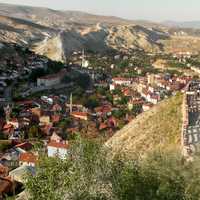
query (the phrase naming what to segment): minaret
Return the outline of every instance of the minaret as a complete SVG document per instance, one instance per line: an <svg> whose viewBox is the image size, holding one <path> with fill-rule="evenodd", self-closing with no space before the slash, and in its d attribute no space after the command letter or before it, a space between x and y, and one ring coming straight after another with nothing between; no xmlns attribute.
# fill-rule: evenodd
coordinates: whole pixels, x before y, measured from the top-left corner
<svg viewBox="0 0 200 200"><path fill-rule="evenodd" d="M71 92L70 97L70 115L72 113L73 103L73 96Z"/></svg>
<svg viewBox="0 0 200 200"><path fill-rule="evenodd" d="M85 52L83 48L82 55L82 68L88 68L89 64L89 62L90 61L86 60Z"/></svg>
<svg viewBox="0 0 200 200"><path fill-rule="evenodd" d="M85 52L83 48L82 53L82 67L84 67L85 61Z"/></svg>

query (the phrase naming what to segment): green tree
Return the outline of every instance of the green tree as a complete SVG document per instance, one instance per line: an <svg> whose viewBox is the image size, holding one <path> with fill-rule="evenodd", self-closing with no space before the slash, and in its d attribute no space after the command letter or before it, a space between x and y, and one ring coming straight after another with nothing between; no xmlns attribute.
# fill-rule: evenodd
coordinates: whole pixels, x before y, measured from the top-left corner
<svg viewBox="0 0 200 200"><path fill-rule="evenodd" d="M75 81L79 87L81 87L83 89L87 89L89 87L90 83L90 78L88 74L79 74L77 78L76 77Z"/></svg>
<svg viewBox="0 0 200 200"><path fill-rule="evenodd" d="M88 108L93 109L98 106L100 105L99 102L99 101L96 95L93 95L89 97L86 101L84 105L85 106Z"/></svg>
<svg viewBox="0 0 200 200"><path fill-rule="evenodd" d="M132 109L132 111L134 115L135 116L136 116L142 112L142 105L134 105Z"/></svg>
<svg viewBox="0 0 200 200"><path fill-rule="evenodd" d="M52 61L51 59L51 61L49 60L47 64L48 67L47 72L49 74L57 73L62 69L64 68L64 64L61 62Z"/></svg>
<svg viewBox="0 0 200 200"><path fill-rule="evenodd" d="M113 116L119 119L125 117L125 116L127 112L128 111L124 109L120 109L112 112Z"/></svg>
<svg viewBox="0 0 200 200"><path fill-rule="evenodd" d="M40 68L36 68L38 69L34 69L30 75L29 78L29 80L34 82L37 81L37 78L41 77L46 75L48 73L44 70L46 69Z"/></svg>

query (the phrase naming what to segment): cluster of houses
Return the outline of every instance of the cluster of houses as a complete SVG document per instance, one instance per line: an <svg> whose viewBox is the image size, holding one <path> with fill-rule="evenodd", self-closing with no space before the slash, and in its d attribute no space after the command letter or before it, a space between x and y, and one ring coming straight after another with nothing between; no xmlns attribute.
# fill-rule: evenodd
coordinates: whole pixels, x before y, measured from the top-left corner
<svg viewBox="0 0 200 200"><path fill-rule="evenodd" d="M0 156L0 198L2 198L6 196L7 195L12 195L22 191L23 189L22 187L25 180L24 179L26 174L31 172L34 176L35 170L35 165L37 161L37 156L29 151L32 147L32 144L28 142L20 142L18 143L11 143L12 147L5 152Z"/></svg>
<svg viewBox="0 0 200 200"><path fill-rule="evenodd" d="M172 76L168 74L146 74L146 76L141 76L141 68L136 68L138 76L133 78L115 77L110 77L110 74L104 77L97 71L82 66L82 69L75 69L82 73L88 73L93 81L93 86L84 92L89 96L92 95L97 96L98 102L98 106L90 109L83 105L73 103L73 96L68 94L53 95L44 95L40 97L36 97L29 100L18 101L4 107L4 117L0 118L0 134L1 138L8 139L11 143L9 148L0 154L0 195L13 193L13 190L20 188L24 181L24 174L28 172L34 175L37 162L39 162L39 156L35 147L36 143L35 138L39 138L42 143L42 152L51 157L57 157L63 159L70 155L70 139L78 133L90 137L96 137L100 134L104 134L110 137L118 130L120 121L127 123L135 117L133 110L138 114L143 111L147 111L161 100L182 90L190 82L192 78L187 76ZM15 78L22 77L30 73L34 69L44 67L48 61L42 58L36 58L34 54L28 57L26 65L22 65L30 67L22 67L19 61L14 63L18 66L20 70L12 70L9 72L14 73ZM51 87L60 84L67 70L61 70L59 73L41 77L37 79L37 87ZM105 89L113 99L109 101L107 97L94 90L99 87ZM8 76L5 74L0 74L0 90L2 86L7 87L6 82ZM113 114L121 110L128 110L125 116L120 119ZM90 64L85 62L84 53L81 58L83 66L87 66ZM74 56L80 58L81 52L77 52ZM126 99L125 103L118 103L123 101L123 97ZM118 60L120 56L115 56L114 59ZM123 60L127 60L127 57L123 57ZM113 69L114 65L110 67ZM6 65L9 63L3 63Z"/></svg>
<svg viewBox="0 0 200 200"><path fill-rule="evenodd" d="M30 142L21 142L20 140L16 141L17 140L12 140L12 147L0 156L0 198L11 195L15 194L16 195L23 191L23 184L25 183L27 174L32 174L33 176L36 172L36 168L35 170L36 165L39 161L39 157L38 153L34 149L34 145ZM60 137L54 132L50 138L43 143L45 143L44 152L46 152L49 157L57 157L61 159L65 159L69 154L69 145L68 141L64 140Z"/></svg>
<svg viewBox="0 0 200 200"><path fill-rule="evenodd" d="M26 52L26 49L21 48L20 51L21 53L18 52L19 50L17 45L13 44L9 48L14 52L11 54L4 53L6 54L0 58L0 64L1 68L0 73L0 98L4 99L3 98L5 89L10 85L8 84L15 82L19 80L23 80L26 78L28 78L31 73L34 69L42 68L46 68L47 66L48 59L44 57L40 56L37 55L29 51ZM20 55L24 53L24 56Z"/></svg>
<svg viewBox="0 0 200 200"><path fill-rule="evenodd" d="M145 111L149 110L152 106L156 104L163 99L168 97L170 95L174 94L178 91L181 91L187 84L192 78L193 77L185 76L172 76L168 74L148 74L144 77L131 78L127 78L117 77L112 79L112 83L110 85L110 91L113 91L118 88L122 88L121 89L124 95L129 97L128 107L131 111L134 105L140 105L143 107L143 111ZM116 98L114 95L114 99L120 98L117 96Z"/></svg>
<svg viewBox="0 0 200 200"><path fill-rule="evenodd" d="M24 177L28 172L34 175L35 171L35 166L39 159L38 154L35 148L35 144L38 143L33 139L36 137L41 137L42 147L42 151L50 157L58 157L62 159L69 155L69 141L60 134L61 130L57 126L59 121L66 117L65 113L68 111L66 110L63 113L63 109L68 109L64 106L66 98L65 96L55 97L57 96L51 96L47 97L43 96L40 98L42 99L17 102L15 106L19 109L19 114L13 118L13 107L8 105L4 107L5 117L0 119L0 131L1 137L7 138L9 142L9 145L6 151L0 153L0 200L2 196L9 195L22 191L24 182L25 181ZM34 135L25 135L32 130ZM38 132L40 132L41 136L37 136Z"/></svg>

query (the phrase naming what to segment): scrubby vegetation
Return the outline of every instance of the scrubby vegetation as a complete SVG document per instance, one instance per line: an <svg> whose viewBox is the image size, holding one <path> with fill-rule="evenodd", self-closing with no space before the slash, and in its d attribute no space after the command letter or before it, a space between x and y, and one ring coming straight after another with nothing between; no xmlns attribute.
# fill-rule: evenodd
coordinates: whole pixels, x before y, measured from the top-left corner
<svg viewBox="0 0 200 200"><path fill-rule="evenodd" d="M116 133L106 144L111 147L111 154L115 154L123 152L129 157L135 152L140 152L142 155L156 148L165 148L163 149L172 148L176 148L180 146L181 137L182 117L182 105L183 99L181 94L177 94L169 99L165 100L147 112L143 113L140 115L126 126Z"/></svg>
<svg viewBox="0 0 200 200"><path fill-rule="evenodd" d="M78 139L72 147L71 155L65 160L61 160L54 158L41 157L40 161L37 167L37 173L35 177L29 176L26 187L30 194L30 199L39 200L43 199L50 200L115 200L189 200L198 200L200 197L200 189L199 185L200 181L200 159L195 157L194 162L187 162L180 156L180 152L170 152L157 151L148 155L146 158L140 158L136 154L132 160L124 161L122 155L114 158L111 162L106 156L109 151L103 150L99 142L89 141Z"/></svg>

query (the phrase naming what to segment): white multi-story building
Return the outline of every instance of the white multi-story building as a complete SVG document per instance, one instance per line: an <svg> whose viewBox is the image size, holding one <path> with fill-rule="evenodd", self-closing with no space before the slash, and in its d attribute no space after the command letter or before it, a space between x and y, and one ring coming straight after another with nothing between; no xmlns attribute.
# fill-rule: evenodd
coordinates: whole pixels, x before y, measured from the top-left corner
<svg viewBox="0 0 200 200"><path fill-rule="evenodd" d="M49 87L47 86L52 86L60 84L62 79L65 75L66 74L66 70L64 69L59 72L59 73L51 75L44 76L37 79L37 86L44 86Z"/></svg>
<svg viewBox="0 0 200 200"><path fill-rule="evenodd" d="M48 86L46 87L56 85L60 84L61 80L61 77L57 75L51 75L43 77L37 79L37 86Z"/></svg>

